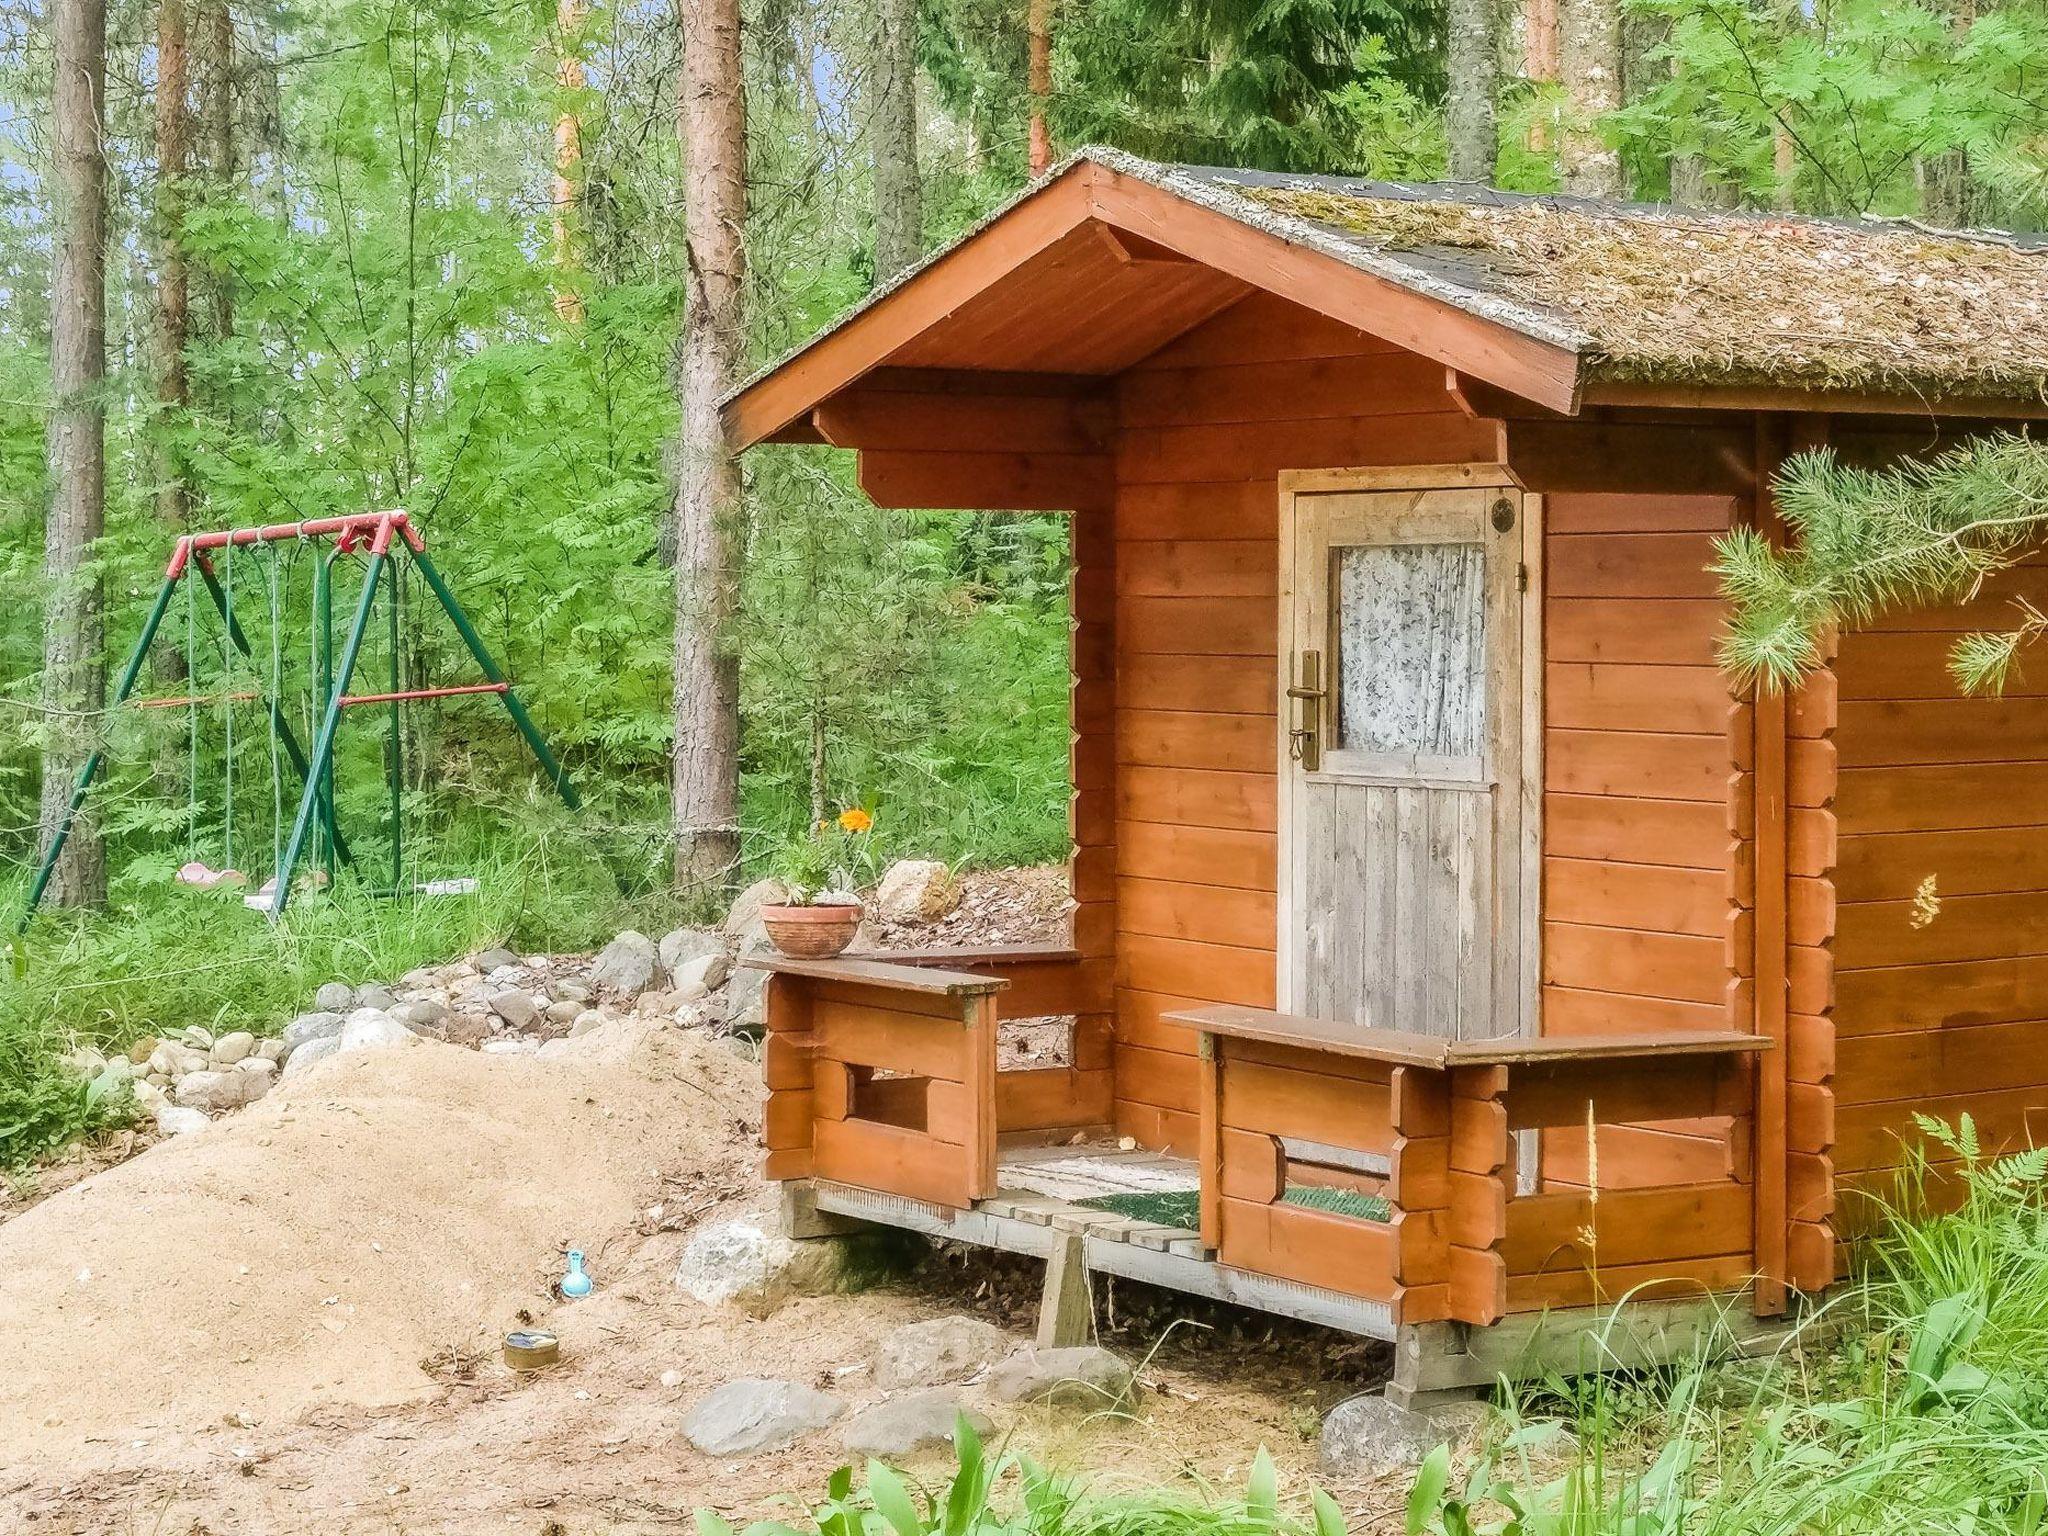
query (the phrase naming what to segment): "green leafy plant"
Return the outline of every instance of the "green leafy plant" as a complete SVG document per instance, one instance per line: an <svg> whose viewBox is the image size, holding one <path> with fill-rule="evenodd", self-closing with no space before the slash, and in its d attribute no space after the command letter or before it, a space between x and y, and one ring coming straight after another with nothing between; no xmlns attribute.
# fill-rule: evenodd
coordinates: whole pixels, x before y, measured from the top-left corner
<svg viewBox="0 0 2048 1536"><path fill-rule="evenodd" d="M874 823L873 814L859 807L848 807L829 819L821 819L803 833L788 839L777 852L772 865L774 875L786 889L791 905L817 904L821 897L852 892L872 870L874 859L871 846Z"/></svg>

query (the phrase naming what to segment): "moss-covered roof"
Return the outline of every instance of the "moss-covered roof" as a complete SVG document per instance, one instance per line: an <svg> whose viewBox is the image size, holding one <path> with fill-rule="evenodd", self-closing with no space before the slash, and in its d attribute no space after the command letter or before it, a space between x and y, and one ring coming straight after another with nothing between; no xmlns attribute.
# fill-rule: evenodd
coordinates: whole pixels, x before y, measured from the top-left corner
<svg viewBox="0 0 2048 1536"><path fill-rule="evenodd" d="M1710 385L1759 385L2048 399L2048 249L2037 236L1943 231L1895 220L1840 221L1749 213L1717 213L1569 198L1506 194L1472 186L1392 184L1181 166L1155 167L1115 157L1127 168L1281 234L1306 226L1371 267L1510 325L1576 346L1587 378Z"/></svg>

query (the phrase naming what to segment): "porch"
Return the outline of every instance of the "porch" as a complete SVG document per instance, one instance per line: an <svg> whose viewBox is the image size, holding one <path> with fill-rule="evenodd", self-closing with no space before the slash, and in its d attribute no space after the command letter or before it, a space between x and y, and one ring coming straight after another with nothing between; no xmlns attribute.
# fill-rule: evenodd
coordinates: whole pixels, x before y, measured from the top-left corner
<svg viewBox="0 0 2048 1536"><path fill-rule="evenodd" d="M1603 1128L1705 1123L1742 1114L1765 1038L1726 1030L1460 1041L1235 1007L1195 1007L1168 1016L1199 1041L1199 1126L1193 1157L1114 1134L1112 1105L1123 1093L1088 1041L1108 1036L1109 986L1102 967L1069 950L1026 949L748 961L769 970L766 1050L768 1174L787 1182L798 1214L864 1220L1047 1260L1049 1291L1088 1272L1122 1277L1400 1344L1396 1391L1411 1398L1491 1382L1512 1350L1565 1370L1613 1364L1620 1335L1597 1340L1587 1323L1628 1298L1625 1353L1647 1360L1692 1347L1708 1327L1756 1328L1749 1306L1727 1307L1757 1272L1748 1168L1708 1180L1681 1166L1660 1184L1638 1166L1600 1177L1597 1155L1538 1157L1545 1137L1597 1148ZM1056 1067L1003 1065L1001 1025L1055 1014L1076 1020L1068 1062Z"/></svg>

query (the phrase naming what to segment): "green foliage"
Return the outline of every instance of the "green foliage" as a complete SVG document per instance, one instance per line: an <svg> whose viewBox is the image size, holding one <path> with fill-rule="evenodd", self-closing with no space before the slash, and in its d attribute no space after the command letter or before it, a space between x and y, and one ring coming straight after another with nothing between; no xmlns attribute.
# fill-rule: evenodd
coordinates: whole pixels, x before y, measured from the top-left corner
<svg viewBox="0 0 2048 1536"><path fill-rule="evenodd" d="M1802 208L1831 212L1912 212L1921 206L1917 169L1948 154L1980 165L2039 158L2041 134L2048 130L2048 100L2034 83L2048 46L2048 8L2033 0L1985 9L1961 27L1954 7L1928 0L1820 0L1808 7L1743 0L1633 0L1632 9L1666 29L1655 59L1669 63L1669 78L1616 114L1610 125L1632 157L1652 160L1679 154L1699 159L1712 177L1769 206L1779 194L1778 143L1788 146L1797 161L1793 194ZM2021 178L2005 177L2006 218L2026 212L2031 200Z"/></svg>
<svg viewBox="0 0 2048 1536"><path fill-rule="evenodd" d="M990 1455L964 1414L955 1422L955 1468L945 1484L929 1491L880 1462L868 1461L862 1486L855 1487L853 1467L840 1467L829 1477L822 1501L799 1508L796 1521L762 1520L737 1533L723 1518L701 1509L696 1517L699 1536L883 1536L1343 1536L1346 1522L1336 1504L1319 1489L1311 1489L1311 1518L1304 1524L1281 1510L1276 1469L1263 1448L1257 1453L1243 1500L1193 1498L1159 1489L1123 1494L1095 1493L1072 1479L1056 1476L1023 1454Z"/></svg>
<svg viewBox="0 0 2048 1536"><path fill-rule="evenodd" d="M874 876L876 863L870 845L874 819L866 810L852 806L831 817L821 819L783 845L772 862L771 871L786 888L793 903L805 905L830 892L852 893Z"/></svg>
<svg viewBox="0 0 2048 1536"><path fill-rule="evenodd" d="M1931 459L1875 472L1842 464L1829 449L1795 456L1783 467L1773 487L1792 539L1781 549L1759 529L1739 529L1717 541L1714 569L1734 610L1721 652L1724 665L1740 680L1789 686L1820 664L1822 638L1832 626L1850 630L1893 608L1916 603L1961 602L1974 594L1987 576L2017 562L2048 533L2048 451L2025 437L1993 434ZM2040 637L2048 618L2022 602L2008 631L1967 635L1952 652L1951 670L1965 690L1997 689L2005 681L2026 643Z"/></svg>

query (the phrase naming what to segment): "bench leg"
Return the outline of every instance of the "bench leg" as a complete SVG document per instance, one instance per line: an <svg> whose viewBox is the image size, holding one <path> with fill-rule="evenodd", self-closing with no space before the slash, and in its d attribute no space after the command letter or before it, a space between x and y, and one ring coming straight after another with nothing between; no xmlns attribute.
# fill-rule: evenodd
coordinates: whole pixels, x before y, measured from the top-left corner
<svg viewBox="0 0 2048 1536"><path fill-rule="evenodd" d="M1085 1264L1084 1234L1076 1232L1055 1232L1053 1246L1048 1257L1036 1338L1038 1348L1063 1348L1090 1344L1094 1336L1092 1290Z"/></svg>

